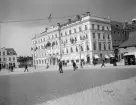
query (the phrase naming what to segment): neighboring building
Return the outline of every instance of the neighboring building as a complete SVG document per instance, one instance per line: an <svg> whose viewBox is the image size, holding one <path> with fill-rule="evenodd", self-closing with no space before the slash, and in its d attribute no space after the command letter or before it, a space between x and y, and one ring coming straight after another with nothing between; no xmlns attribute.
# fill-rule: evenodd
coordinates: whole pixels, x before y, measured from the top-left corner
<svg viewBox="0 0 136 105"><path fill-rule="evenodd" d="M30 67L34 66L33 65L33 58L28 56L26 57L20 56L18 57L17 58L18 65L21 69L21 67L25 67L26 65Z"/></svg>
<svg viewBox="0 0 136 105"><path fill-rule="evenodd" d="M127 22L121 23L123 22L111 21L111 28L112 42L113 47L115 55L115 57L116 55L118 59L118 56L120 60L119 47L119 46L123 44L123 43L129 39L130 35L130 33L136 31L136 25L135 24L136 22L134 22L135 20L134 18L132 21L132 24L128 24Z"/></svg>
<svg viewBox="0 0 136 105"><path fill-rule="evenodd" d="M68 62L68 64L71 64L71 60L75 60L78 63L80 59L80 58L86 62L92 64L93 59L96 59L101 58L99 59L106 58L110 58L108 57L112 56L112 47L111 30L110 19L106 18L99 17L95 16L90 16L90 13L88 12L84 15L80 16L78 15L75 20L68 19L68 22L64 24L58 24L57 26L53 26L49 28L46 28L45 32L42 33L38 36L34 36L36 37L32 38L32 45L34 65L39 65L43 66L47 64L48 63L51 65L55 65L58 63L58 59L60 59L63 61Z"/></svg>
<svg viewBox="0 0 136 105"><path fill-rule="evenodd" d="M17 67L18 66L17 61L17 54L13 48L1 48L0 51L0 66L3 68L8 68L9 66L10 65L14 65L12 66Z"/></svg>
<svg viewBox="0 0 136 105"><path fill-rule="evenodd" d="M120 46L120 52L123 60L123 55L126 53L131 53L136 52L136 30L134 33L133 31L130 35L131 37L125 42Z"/></svg>

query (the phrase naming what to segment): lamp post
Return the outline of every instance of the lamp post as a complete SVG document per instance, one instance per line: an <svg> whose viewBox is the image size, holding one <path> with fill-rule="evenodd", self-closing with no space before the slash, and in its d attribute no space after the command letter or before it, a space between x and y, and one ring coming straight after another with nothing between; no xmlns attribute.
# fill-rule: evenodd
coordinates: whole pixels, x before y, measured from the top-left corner
<svg viewBox="0 0 136 105"><path fill-rule="evenodd" d="M60 23L57 23L58 27L59 37L60 49L60 60L62 59L62 55L61 42L61 33L60 35L61 28Z"/></svg>

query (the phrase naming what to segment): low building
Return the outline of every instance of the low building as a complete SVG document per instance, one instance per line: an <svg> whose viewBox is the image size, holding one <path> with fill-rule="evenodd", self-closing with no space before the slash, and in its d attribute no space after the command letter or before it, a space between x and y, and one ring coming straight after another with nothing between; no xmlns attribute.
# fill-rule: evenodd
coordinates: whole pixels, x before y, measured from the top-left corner
<svg viewBox="0 0 136 105"><path fill-rule="evenodd" d="M17 55L16 51L12 48L4 48L6 47L0 49L0 64L1 68L9 68L10 64L11 65L15 67L18 67L17 59Z"/></svg>

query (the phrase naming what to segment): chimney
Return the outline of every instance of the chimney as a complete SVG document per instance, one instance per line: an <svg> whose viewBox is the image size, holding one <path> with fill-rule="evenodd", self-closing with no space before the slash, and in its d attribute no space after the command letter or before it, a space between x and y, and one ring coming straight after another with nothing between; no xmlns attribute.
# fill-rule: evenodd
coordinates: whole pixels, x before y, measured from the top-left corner
<svg viewBox="0 0 136 105"><path fill-rule="evenodd" d="M57 23L58 26L60 26L60 23Z"/></svg>
<svg viewBox="0 0 136 105"><path fill-rule="evenodd" d="M45 32L47 32L48 28L45 28Z"/></svg>
<svg viewBox="0 0 136 105"><path fill-rule="evenodd" d="M71 19L68 19L68 23L70 24L71 23Z"/></svg>
<svg viewBox="0 0 136 105"><path fill-rule="evenodd" d="M76 16L77 20L80 20L81 19L79 15Z"/></svg>
<svg viewBox="0 0 136 105"><path fill-rule="evenodd" d="M86 15L89 16L90 16L90 12L86 12Z"/></svg>

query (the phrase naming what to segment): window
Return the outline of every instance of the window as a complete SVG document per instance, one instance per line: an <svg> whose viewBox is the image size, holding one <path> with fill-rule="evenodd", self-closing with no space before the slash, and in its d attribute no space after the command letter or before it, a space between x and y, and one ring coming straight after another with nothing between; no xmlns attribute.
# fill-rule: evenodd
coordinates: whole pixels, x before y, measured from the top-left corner
<svg viewBox="0 0 136 105"><path fill-rule="evenodd" d="M98 25L97 24L97 29L100 30L100 26Z"/></svg>
<svg viewBox="0 0 136 105"><path fill-rule="evenodd" d="M99 42L99 50L101 50L101 42Z"/></svg>
<svg viewBox="0 0 136 105"><path fill-rule="evenodd" d="M42 38L41 41L42 43Z"/></svg>
<svg viewBox="0 0 136 105"><path fill-rule="evenodd" d="M106 43L103 43L104 46L104 50L106 50Z"/></svg>
<svg viewBox="0 0 136 105"><path fill-rule="evenodd" d="M1 53L0 51L0 55L1 57Z"/></svg>
<svg viewBox="0 0 136 105"><path fill-rule="evenodd" d="M67 48L67 52L68 54L68 50Z"/></svg>
<svg viewBox="0 0 136 105"><path fill-rule="evenodd" d="M6 58L3 58L3 61L6 61Z"/></svg>
<svg viewBox="0 0 136 105"><path fill-rule="evenodd" d="M54 36L52 34L52 39L54 39Z"/></svg>
<svg viewBox="0 0 136 105"><path fill-rule="evenodd" d="M71 47L71 52L73 52L73 49Z"/></svg>
<svg viewBox="0 0 136 105"><path fill-rule="evenodd" d="M44 60L42 60L42 64L44 64Z"/></svg>
<svg viewBox="0 0 136 105"><path fill-rule="evenodd" d="M76 52L78 52L77 46L76 48Z"/></svg>
<svg viewBox="0 0 136 105"><path fill-rule="evenodd" d="M81 45L81 51L83 51L83 47Z"/></svg>
<svg viewBox="0 0 136 105"><path fill-rule="evenodd" d="M74 29L74 33L76 33L76 29Z"/></svg>
<svg viewBox="0 0 136 105"><path fill-rule="evenodd" d="M0 61L1 63L1 59L0 57Z"/></svg>
<svg viewBox="0 0 136 105"><path fill-rule="evenodd" d="M55 34L55 35L57 39L57 34Z"/></svg>
<svg viewBox="0 0 136 105"><path fill-rule="evenodd" d="M102 26L102 30L104 30L104 26Z"/></svg>
<svg viewBox="0 0 136 105"><path fill-rule="evenodd" d="M86 24L85 26L85 30L89 29L88 28Z"/></svg>
<svg viewBox="0 0 136 105"><path fill-rule="evenodd" d="M83 31L82 30L80 26L79 28L79 32Z"/></svg>
<svg viewBox="0 0 136 105"><path fill-rule="evenodd" d="M77 41L77 38L75 36L75 41Z"/></svg>
<svg viewBox="0 0 136 105"><path fill-rule="evenodd" d="M80 36L80 40L82 40L82 36Z"/></svg>
<svg viewBox="0 0 136 105"><path fill-rule="evenodd" d="M110 39L110 35L108 35L108 39Z"/></svg>
<svg viewBox="0 0 136 105"><path fill-rule="evenodd" d="M92 29L94 29L94 24L92 24Z"/></svg>
<svg viewBox="0 0 136 105"><path fill-rule="evenodd" d="M5 55L5 52L3 52L3 55Z"/></svg>
<svg viewBox="0 0 136 105"><path fill-rule="evenodd" d="M93 33L93 37L95 40L95 33Z"/></svg>
<svg viewBox="0 0 136 105"><path fill-rule="evenodd" d="M111 49L110 44L111 46L110 42L108 47L109 51Z"/></svg>
<svg viewBox="0 0 136 105"><path fill-rule="evenodd" d="M63 36L62 32L61 35L62 36Z"/></svg>
<svg viewBox="0 0 136 105"><path fill-rule="evenodd" d="M96 50L96 43L94 41L93 45L93 49Z"/></svg>
<svg viewBox="0 0 136 105"><path fill-rule="evenodd" d="M107 30L109 30L109 27L107 25Z"/></svg>
<svg viewBox="0 0 136 105"><path fill-rule="evenodd" d="M69 30L69 34L71 34L71 30Z"/></svg>
<svg viewBox="0 0 136 105"><path fill-rule="evenodd" d="M89 50L89 46L87 44L87 52Z"/></svg>
<svg viewBox="0 0 136 105"><path fill-rule="evenodd" d="M46 58L45 60L45 65L46 63Z"/></svg>
<svg viewBox="0 0 136 105"><path fill-rule="evenodd" d="M9 57L9 61L11 61L11 57Z"/></svg>
<svg viewBox="0 0 136 105"><path fill-rule="evenodd" d="M100 33L98 33L98 39L100 39Z"/></svg>
<svg viewBox="0 0 136 105"><path fill-rule="evenodd" d="M88 39L88 35L86 33L86 39Z"/></svg>
<svg viewBox="0 0 136 105"><path fill-rule="evenodd" d="M66 37L67 36L67 32L65 32Z"/></svg>
<svg viewBox="0 0 136 105"><path fill-rule="evenodd" d="M103 39L105 39L105 35L103 35Z"/></svg>

